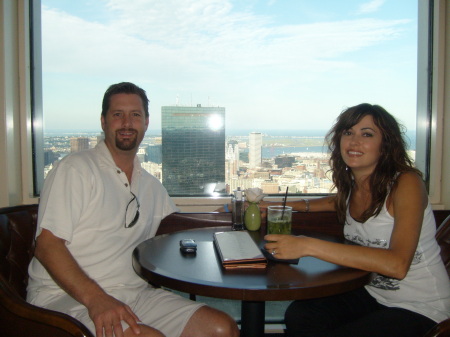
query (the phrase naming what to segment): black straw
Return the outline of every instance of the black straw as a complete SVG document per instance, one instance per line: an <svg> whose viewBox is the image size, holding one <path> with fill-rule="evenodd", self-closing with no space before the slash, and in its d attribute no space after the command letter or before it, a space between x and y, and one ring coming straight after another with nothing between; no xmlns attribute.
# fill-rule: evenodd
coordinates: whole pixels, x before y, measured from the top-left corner
<svg viewBox="0 0 450 337"><path fill-rule="evenodd" d="M286 205L288 193L289 186L287 186L285 194L285 197L283 203L283 207L281 219L283 219L284 215L284 213Z"/></svg>

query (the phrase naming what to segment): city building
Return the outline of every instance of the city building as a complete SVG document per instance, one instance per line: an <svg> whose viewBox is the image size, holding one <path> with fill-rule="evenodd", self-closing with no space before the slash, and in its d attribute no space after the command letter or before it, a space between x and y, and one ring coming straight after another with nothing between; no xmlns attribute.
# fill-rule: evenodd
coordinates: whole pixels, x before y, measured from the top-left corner
<svg viewBox="0 0 450 337"><path fill-rule="evenodd" d="M70 139L70 151L71 153L76 152L83 150L89 149L89 143L90 139L87 137L74 137Z"/></svg>
<svg viewBox="0 0 450 337"><path fill-rule="evenodd" d="M51 150L45 150L44 153L44 165L48 165L51 164L59 159L59 155L53 151Z"/></svg>
<svg viewBox="0 0 450 337"><path fill-rule="evenodd" d="M253 168L252 169L260 167L262 162L262 134L257 132L252 132L249 136L249 168Z"/></svg>
<svg viewBox="0 0 450 337"><path fill-rule="evenodd" d="M225 107L202 107L199 103L196 107L188 106L162 106L162 182L170 195L213 195L225 193Z"/></svg>
<svg viewBox="0 0 450 337"><path fill-rule="evenodd" d="M142 162L141 164L142 168L154 176L160 181L161 181L162 170L161 165L153 162L148 161L146 162Z"/></svg>
<svg viewBox="0 0 450 337"><path fill-rule="evenodd" d="M138 158L141 163L144 162L145 162L145 154L146 156L145 148L141 147L138 150L137 154L136 154Z"/></svg>
<svg viewBox="0 0 450 337"><path fill-rule="evenodd" d="M148 161L154 163L161 164L162 162L162 145L160 144L151 144L146 147L146 161Z"/></svg>
<svg viewBox="0 0 450 337"><path fill-rule="evenodd" d="M227 143L226 152L226 181L230 180L238 174L239 168L239 145L237 141L233 140L229 140Z"/></svg>
<svg viewBox="0 0 450 337"><path fill-rule="evenodd" d="M278 168L292 167L292 166L295 162L295 158L294 156L284 155L280 155L275 158L275 164L276 164Z"/></svg>

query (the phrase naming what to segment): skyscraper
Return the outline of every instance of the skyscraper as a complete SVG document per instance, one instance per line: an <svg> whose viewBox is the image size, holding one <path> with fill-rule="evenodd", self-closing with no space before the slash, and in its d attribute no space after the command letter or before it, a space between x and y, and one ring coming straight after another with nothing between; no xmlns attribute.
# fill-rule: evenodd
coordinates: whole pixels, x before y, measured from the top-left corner
<svg viewBox="0 0 450 337"><path fill-rule="evenodd" d="M197 107L175 106L162 106L162 179L163 183L170 195L209 195L224 192L225 182L225 129L224 125L225 113L225 107L203 107L197 104Z"/></svg>
<svg viewBox="0 0 450 337"><path fill-rule="evenodd" d="M252 169L256 168L261 166L262 160L262 134L257 132L252 132L249 136L249 167Z"/></svg>

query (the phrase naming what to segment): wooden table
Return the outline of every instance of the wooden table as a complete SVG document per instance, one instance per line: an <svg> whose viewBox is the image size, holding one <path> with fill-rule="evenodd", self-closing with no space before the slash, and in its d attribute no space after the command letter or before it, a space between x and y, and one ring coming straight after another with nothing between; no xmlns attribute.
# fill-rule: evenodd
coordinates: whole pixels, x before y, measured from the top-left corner
<svg viewBox="0 0 450 337"><path fill-rule="evenodd" d="M133 267L139 275L153 284L192 294L219 298L241 300L242 304L241 321L241 336L264 336L265 301L299 300L322 297L346 292L365 285L370 281L371 273L326 262L310 257L301 258L297 265L269 261L267 269L223 270L212 241L214 232L227 231L232 229L228 226L188 230L157 236L144 242L137 246L133 253ZM194 239L198 246L197 255L183 255L178 248L180 239ZM264 244L263 235L258 232L249 232L261 248ZM316 237L342 243L342 239L317 233Z"/></svg>

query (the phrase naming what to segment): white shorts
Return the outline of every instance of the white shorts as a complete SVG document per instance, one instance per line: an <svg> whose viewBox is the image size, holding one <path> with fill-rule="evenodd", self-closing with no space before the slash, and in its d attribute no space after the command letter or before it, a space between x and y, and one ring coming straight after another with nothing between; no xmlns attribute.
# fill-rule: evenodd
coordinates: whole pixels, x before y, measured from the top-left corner
<svg viewBox="0 0 450 337"><path fill-rule="evenodd" d="M150 326L160 331L165 335L171 337L176 337L180 336L185 326L195 311L205 304L196 302L162 289L147 286L144 288L135 289L123 288L118 288L107 292L112 296L130 306L133 312L136 314L143 324ZM78 302L69 295L65 293L54 297L50 301L46 300L45 308L65 313L75 318L81 322L95 335L95 327L93 322L90 318L86 307ZM122 321L122 326L124 330L128 328L128 324ZM44 294L40 293L38 296Z"/></svg>

